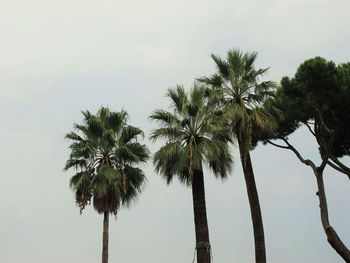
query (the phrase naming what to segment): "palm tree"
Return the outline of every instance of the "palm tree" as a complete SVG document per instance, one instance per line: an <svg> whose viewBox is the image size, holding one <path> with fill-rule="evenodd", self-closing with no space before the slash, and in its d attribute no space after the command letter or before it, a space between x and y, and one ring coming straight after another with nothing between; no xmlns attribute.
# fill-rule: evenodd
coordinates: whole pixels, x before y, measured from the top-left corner
<svg viewBox="0 0 350 263"><path fill-rule="evenodd" d="M243 53L238 50L230 50L227 54L227 59L223 60L219 56L211 55L217 67L217 73L209 77L198 78L198 81L211 85L213 89L217 88L221 93L221 107L228 124L237 138L240 154L247 190L253 224L255 245L255 254L256 262L262 263L266 261L264 234L262 218L258 194L255 182L253 169L249 152L253 147L253 131L258 130L261 132L272 132L276 125L272 117L263 109L262 105L265 100L273 95L275 83L268 81L259 82L259 78L265 74L268 69L255 69L255 62L257 57L257 53Z"/></svg>
<svg viewBox="0 0 350 263"><path fill-rule="evenodd" d="M215 107L211 103L210 98L206 89L195 85L188 94L181 85L173 89L169 89L166 95L171 99L171 103L172 111L160 110L155 110L150 118L159 123L160 127L152 132L151 139L156 140L161 139L165 139L165 143L154 155L153 161L157 172L161 174L169 185L174 177L178 177L179 181L192 188L197 257L197 262L202 263L207 263L211 262L211 253L206 210L205 193L203 173L203 164L207 164L213 171L215 175L222 178L226 177L231 168L232 160L228 144L231 141L230 130L219 124L218 118L215 118Z"/></svg>
<svg viewBox="0 0 350 263"><path fill-rule="evenodd" d="M140 129L126 124L128 115L125 111L117 112L112 112L107 108L101 107L95 116L88 111L82 112L84 116L83 124L74 124L75 130L67 134L66 138L72 141L69 147L71 151L70 156L66 163L64 170L73 169L77 172L70 178L70 185L75 193L76 202L80 209L80 213L92 200L93 206L98 213L104 215L103 224L103 240L102 263L108 263L108 247L109 213L116 215L121 205L128 207L141 191L146 178L142 170L134 166L147 160L149 153L145 145L138 143L137 138L144 133Z"/></svg>

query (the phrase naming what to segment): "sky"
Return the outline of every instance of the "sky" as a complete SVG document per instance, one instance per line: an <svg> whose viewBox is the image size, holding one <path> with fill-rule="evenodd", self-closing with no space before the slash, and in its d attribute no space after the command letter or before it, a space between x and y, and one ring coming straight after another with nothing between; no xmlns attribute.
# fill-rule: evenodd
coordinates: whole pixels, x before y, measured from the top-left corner
<svg viewBox="0 0 350 263"><path fill-rule="evenodd" d="M0 120L0 160L1 164L0 185L0 262L9 263L73 263L77 262L92 263L101 261L102 245L102 218L90 206L80 215L69 186L69 179L73 172L63 172L63 167L69 155L68 144L63 136L82 120L81 110L95 111L102 105L117 111L124 109L130 114L130 123L143 129L146 135L145 142L153 153L160 146L149 141L147 137L156 126L147 119L154 109L169 107L169 102L164 95L168 88L182 83L189 90L195 78L214 73L215 69L210 53L222 56L231 48L258 52L257 67L270 67L268 78L278 82L284 76L293 76L298 66L306 59L318 56L340 63L350 61L349 0L320 0L212 1L156 0L140 1L76 0L46 1L0 0ZM252 157L263 216L268 261L289 263L342 262L327 242L320 221L315 179L310 168L300 164L291 152L260 144L252 153ZM144 191L130 209L122 209L116 219L110 220L110 262L137 263L192 262L195 244L191 190L175 181L168 187L149 163L143 167L148 179ZM207 169L205 176L208 221L214 262L254 262L253 238L248 201L238 153L235 148L234 153L235 164L230 176L225 181L217 180ZM331 222L344 242L350 246L350 203L350 184L344 176L327 169L325 179ZM290 139L306 157L318 161L316 143L302 127Z"/></svg>

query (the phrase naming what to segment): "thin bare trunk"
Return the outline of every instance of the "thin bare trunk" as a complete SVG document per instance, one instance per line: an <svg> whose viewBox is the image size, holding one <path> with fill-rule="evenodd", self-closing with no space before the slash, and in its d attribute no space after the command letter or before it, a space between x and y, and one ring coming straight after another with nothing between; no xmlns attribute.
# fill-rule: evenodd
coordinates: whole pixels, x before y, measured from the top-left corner
<svg viewBox="0 0 350 263"><path fill-rule="evenodd" d="M323 178L324 167L328 164L330 151L329 151L332 141L328 142L328 146L324 149L326 153L323 157L321 165L317 167L314 162L308 159L304 159L297 149L289 143L287 139L282 137L281 139L285 142L287 148L294 152L300 161L306 165L311 167L313 171L316 178L317 184L318 189L317 194L319 201L320 213L322 225L328 241L333 248L346 262L350 263L350 252L349 250L339 237L337 233L331 225L329 221L328 208ZM331 140L333 139L331 136Z"/></svg>
<svg viewBox="0 0 350 263"><path fill-rule="evenodd" d="M102 258L102 263L108 263L108 248L109 224L109 214L108 212L104 212L103 229L103 241Z"/></svg>
<svg viewBox="0 0 350 263"><path fill-rule="evenodd" d="M262 218L259 200L258 193L255 182L254 174L249 152L245 152L245 148L242 142L240 140L239 143L240 155L244 174L250 207L251 215L253 226L254 237L255 247L255 259L256 263L266 263L266 257L265 244L263 223Z"/></svg>
<svg viewBox="0 0 350 263"><path fill-rule="evenodd" d="M193 206L194 212L195 232L196 236L196 240L197 262L200 263L211 263L211 252L209 238L209 232L208 227L206 210L205 193L203 173L201 170L194 170L193 176L192 187Z"/></svg>
<svg viewBox="0 0 350 263"><path fill-rule="evenodd" d="M350 252L349 250L342 241L337 234L337 233L330 224L329 220L327 203L325 190L324 185L323 176L323 172L317 169L314 172L316 176L318 189L317 195L319 199L320 205L319 203L321 218L321 220L324 231L327 237L327 239L329 243L344 260L349 263L350 261Z"/></svg>

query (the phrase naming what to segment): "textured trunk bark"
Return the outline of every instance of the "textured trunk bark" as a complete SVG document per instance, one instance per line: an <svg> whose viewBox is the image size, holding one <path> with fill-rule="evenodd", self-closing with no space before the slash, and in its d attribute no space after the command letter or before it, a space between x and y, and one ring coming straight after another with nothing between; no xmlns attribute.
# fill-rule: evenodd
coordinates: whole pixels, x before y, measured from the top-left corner
<svg viewBox="0 0 350 263"><path fill-rule="evenodd" d="M255 182L253 169L251 161L249 152L245 152L245 150L242 142L238 141L239 145L241 161L245 179L247 191L250 206L251 216L253 225L255 248L255 259L256 263L266 263L266 256L265 245L263 224L260 206L258 194Z"/></svg>
<svg viewBox="0 0 350 263"><path fill-rule="evenodd" d="M211 263L211 252L209 238L209 232L208 227L206 210L205 193L203 171L199 170L195 170L193 174L192 189L193 204L194 216L195 228L196 240L197 262L200 263Z"/></svg>
<svg viewBox="0 0 350 263"><path fill-rule="evenodd" d="M316 176L318 189L317 195L319 199L320 205L319 203L321 218L321 220L324 231L327 237L327 239L329 243L344 260L349 263L350 261L350 252L349 250L344 244L337 234L337 233L329 223L328 210L325 190L324 185L323 176L323 172L321 171L316 171L318 170L314 171Z"/></svg>
<svg viewBox="0 0 350 263"><path fill-rule="evenodd" d="M102 258L102 263L108 263L108 247L109 223L109 214L108 212L104 212L103 229L103 241Z"/></svg>

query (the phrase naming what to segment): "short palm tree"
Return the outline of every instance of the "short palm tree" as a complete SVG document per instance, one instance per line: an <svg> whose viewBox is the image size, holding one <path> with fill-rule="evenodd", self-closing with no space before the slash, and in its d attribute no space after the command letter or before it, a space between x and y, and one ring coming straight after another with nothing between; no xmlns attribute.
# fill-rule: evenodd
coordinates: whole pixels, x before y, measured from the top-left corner
<svg viewBox="0 0 350 263"><path fill-rule="evenodd" d="M196 240L197 262L202 263L209 263L211 259L208 224L207 219L204 182L203 173L203 164L207 164L213 171L216 176L226 177L231 168L232 160L228 144L231 141L230 130L221 125L220 121L215 112L216 107L212 106L208 94L208 90L202 87L194 86L188 94L181 85L173 89L169 89L166 95L171 99L171 103L172 111L161 110L157 110L149 117L153 120L158 122L160 127L152 132L151 139L155 140L164 139L165 143L154 155L154 163L157 171L161 174L168 184L176 177L183 183L192 188L194 216Z"/></svg>
<svg viewBox="0 0 350 263"><path fill-rule="evenodd" d="M102 107L95 116L88 111L82 112L84 116L83 124L74 124L75 131L68 133L65 137L73 142L69 146L71 151L70 156L66 163L64 170L73 169L77 172L70 178L70 185L75 193L76 202L79 207L81 212L92 201L94 207L97 212L104 215L103 226L103 242L102 263L108 263L108 247L109 213L116 215L121 205L129 206L131 201L136 198L142 187L145 181L145 176L142 170L136 167L136 165L146 161L149 154L148 150L145 145L141 144L137 141L138 137L143 134L140 129L127 124L127 114L125 111L117 112L111 112L108 108Z"/></svg>
<svg viewBox="0 0 350 263"><path fill-rule="evenodd" d="M262 218L258 194L255 182L253 169L249 152L252 148L253 135L255 130L262 132L271 132L276 128L276 124L273 118L263 109L263 102L274 94L275 83L268 81L259 82L259 78L265 74L268 69L255 69L255 62L257 57L257 53L243 53L237 49L228 51L226 61L215 55L211 56L217 67L217 73L209 77L198 78L198 81L210 85L221 93L221 108L227 121L237 139L239 147L241 160L246 183L247 190L250 206L254 232L256 262L262 263L266 261L264 234Z"/></svg>

